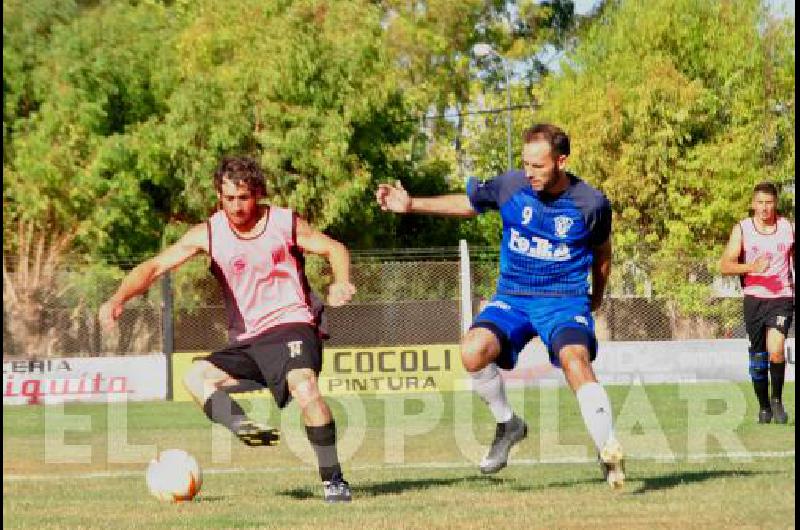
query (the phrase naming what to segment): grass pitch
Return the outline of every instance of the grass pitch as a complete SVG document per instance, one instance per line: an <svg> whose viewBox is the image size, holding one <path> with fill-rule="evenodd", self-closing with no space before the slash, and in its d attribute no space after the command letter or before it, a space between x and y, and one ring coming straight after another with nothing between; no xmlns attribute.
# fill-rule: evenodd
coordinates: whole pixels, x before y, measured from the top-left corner
<svg viewBox="0 0 800 530"><path fill-rule="evenodd" d="M788 425L756 425L756 402L748 383L608 386L620 439L626 449L628 478L623 492L613 492L603 481L572 393L566 388L532 388L510 391L512 403L529 424L529 437L514 449L509 466L494 476L482 476L476 466L492 438L495 427L486 407L471 393L415 394L328 399L337 421L343 467L354 492L352 505L326 505L296 405L279 412L270 400L254 398L245 404L255 418L283 428L283 443L275 448L248 448L211 423L193 403L164 402L93 405L3 407L3 525L8 528L602 528L705 527L794 528L795 480L795 386L787 385L784 399L791 419ZM147 494L143 470L156 451L175 447L187 450L197 458L204 470L203 488L195 501L175 505L162 503Z"/></svg>

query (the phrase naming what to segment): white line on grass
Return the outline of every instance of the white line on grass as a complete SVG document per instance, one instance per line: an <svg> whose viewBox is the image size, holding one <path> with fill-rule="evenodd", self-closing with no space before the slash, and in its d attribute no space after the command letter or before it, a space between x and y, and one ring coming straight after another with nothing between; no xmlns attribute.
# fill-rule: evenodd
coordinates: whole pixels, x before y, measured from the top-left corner
<svg viewBox="0 0 800 530"><path fill-rule="evenodd" d="M710 459L719 459L786 458L795 456L795 450L787 451L764 451L719 453L667 454L637 455L626 459L631 460L654 460L668 463L683 460L694 462ZM69 480L73 479L118 478L142 476L143 470L120 470L65 474L3 474L3 481ZM477 464L470 462L422 462L416 463L347 466L350 470L411 469L455 469L476 467ZM290 467L246 468L239 467L203 469L203 474L270 474L310 470L312 466L294 466ZM567 457L565 458L537 459L511 459L509 465L585 464L597 462L592 458L583 458Z"/></svg>

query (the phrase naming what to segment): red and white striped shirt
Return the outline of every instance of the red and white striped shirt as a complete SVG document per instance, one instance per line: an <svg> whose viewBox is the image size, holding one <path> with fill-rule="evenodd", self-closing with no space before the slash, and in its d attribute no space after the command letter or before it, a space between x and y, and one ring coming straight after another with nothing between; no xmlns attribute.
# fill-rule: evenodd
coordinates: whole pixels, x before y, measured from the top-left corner
<svg viewBox="0 0 800 530"><path fill-rule="evenodd" d="M778 217L774 233L759 232L752 217L739 222L742 232L742 257L744 263L751 263L759 257L764 256L769 260L769 265L763 273L748 273L743 276L744 294L760 298L775 298L792 297L794 293L792 275L790 271L790 260L794 244L794 232L791 223L783 217Z"/></svg>
<svg viewBox="0 0 800 530"><path fill-rule="evenodd" d="M263 232L249 238L244 238L233 231L224 212L220 210L209 218L208 223L211 270L221 284L228 316L228 330L230 341L243 341L257 336L281 324L296 323L313 323L310 294L304 272L302 254L296 245L295 218L292 210L270 206Z"/></svg>

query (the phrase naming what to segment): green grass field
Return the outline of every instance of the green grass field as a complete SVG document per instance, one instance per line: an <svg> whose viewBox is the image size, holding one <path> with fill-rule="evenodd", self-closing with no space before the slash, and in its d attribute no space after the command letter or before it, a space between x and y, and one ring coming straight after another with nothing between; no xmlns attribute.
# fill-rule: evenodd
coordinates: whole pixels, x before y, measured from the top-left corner
<svg viewBox="0 0 800 530"><path fill-rule="evenodd" d="M626 449L628 479L622 492L614 492L603 482L574 399L567 388L511 390L512 401L530 425L529 437L513 451L510 466L494 476L481 476L476 465L492 438L495 427L485 406L470 393L336 398L329 400L337 420L343 466L355 496L351 505L327 505L321 501L321 487L295 404L279 412L269 400L253 399L248 404L254 417L282 427L284 440L277 448L248 448L211 424L194 404L165 402L93 405L3 407L3 523L6 528L643 528L709 527L790 528L795 526L794 384L787 385L785 399L790 417L789 425L756 425L756 403L748 384L609 386L619 438ZM183 448L196 456L204 471L203 489L194 501L177 505L161 503L147 494L143 471L156 449Z"/></svg>

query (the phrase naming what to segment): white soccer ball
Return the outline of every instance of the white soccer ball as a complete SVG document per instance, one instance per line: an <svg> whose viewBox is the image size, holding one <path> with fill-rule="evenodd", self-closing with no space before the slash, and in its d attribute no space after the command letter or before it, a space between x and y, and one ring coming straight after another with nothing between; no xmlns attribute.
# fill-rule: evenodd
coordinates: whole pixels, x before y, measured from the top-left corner
<svg viewBox="0 0 800 530"><path fill-rule="evenodd" d="M161 452L157 458L151 461L146 470L146 483L151 494L162 501L177 502L192 500L199 491L202 484L202 474L196 459L186 452L179 449L170 449Z"/></svg>

